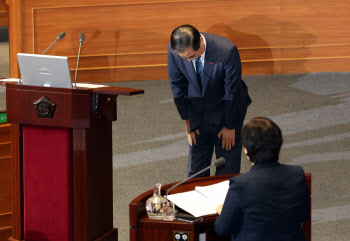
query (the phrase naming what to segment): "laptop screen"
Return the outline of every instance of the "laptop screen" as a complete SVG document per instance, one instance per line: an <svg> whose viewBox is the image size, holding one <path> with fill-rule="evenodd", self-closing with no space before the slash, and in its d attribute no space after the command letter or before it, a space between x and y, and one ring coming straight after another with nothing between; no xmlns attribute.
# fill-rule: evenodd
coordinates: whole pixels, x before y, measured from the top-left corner
<svg viewBox="0 0 350 241"><path fill-rule="evenodd" d="M72 88L72 84L69 66L67 57L33 54L18 53L17 55L21 76L23 85L40 86L49 87Z"/></svg>

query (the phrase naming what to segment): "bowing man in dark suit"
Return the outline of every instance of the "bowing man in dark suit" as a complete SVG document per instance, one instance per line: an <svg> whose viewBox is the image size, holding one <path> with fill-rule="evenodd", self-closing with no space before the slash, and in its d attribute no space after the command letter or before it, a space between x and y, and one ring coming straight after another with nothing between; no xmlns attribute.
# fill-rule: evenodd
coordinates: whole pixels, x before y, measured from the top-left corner
<svg viewBox="0 0 350 241"><path fill-rule="evenodd" d="M223 206L218 206L217 210L220 215L215 223L215 230L221 236L227 236L231 235L233 241L301 241L305 239L301 226L301 222L307 220L309 215L309 193L305 181L305 175L303 169L298 166L283 165L278 162L279 152L283 141L281 131L277 125L269 119L265 118L255 118L244 126L242 133L242 140L243 148L249 160L253 165L250 171L244 174L236 176L230 180L230 186Z"/></svg>
<svg viewBox="0 0 350 241"><path fill-rule="evenodd" d="M189 25L182 25L172 32L168 50L168 73L175 103L181 117L185 122L187 135L190 148L187 174L191 175L210 165L214 149L217 158L224 157L226 161L225 168L216 171L216 175L235 173L240 173L241 149L240 135L247 108L251 101L245 84L241 78L241 62L237 47L227 38L207 33L199 33L197 29ZM201 176L210 176L209 170Z"/></svg>

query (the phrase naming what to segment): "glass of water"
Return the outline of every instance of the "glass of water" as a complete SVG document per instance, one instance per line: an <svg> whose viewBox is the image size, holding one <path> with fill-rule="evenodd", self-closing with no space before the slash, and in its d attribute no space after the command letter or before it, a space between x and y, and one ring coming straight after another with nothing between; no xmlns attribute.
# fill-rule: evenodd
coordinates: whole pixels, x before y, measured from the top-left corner
<svg viewBox="0 0 350 241"><path fill-rule="evenodd" d="M168 202L164 204L162 208L162 216L163 220L166 220L171 221L175 219L175 204L172 202Z"/></svg>

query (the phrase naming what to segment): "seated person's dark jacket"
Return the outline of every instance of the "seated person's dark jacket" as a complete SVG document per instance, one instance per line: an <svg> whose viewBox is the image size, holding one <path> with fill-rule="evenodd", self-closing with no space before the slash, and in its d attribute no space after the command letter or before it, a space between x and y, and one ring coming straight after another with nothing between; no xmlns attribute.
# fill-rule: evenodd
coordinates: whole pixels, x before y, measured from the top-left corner
<svg viewBox="0 0 350 241"><path fill-rule="evenodd" d="M300 241L305 239L301 226L301 222L307 220L309 215L309 193L305 181L305 175L303 169L298 166L283 165L277 162L270 162L266 163L258 163L253 166L249 172L235 177L230 180L230 186L222 211L215 224L215 230L221 236L231 236L233 241Z"/></svg>

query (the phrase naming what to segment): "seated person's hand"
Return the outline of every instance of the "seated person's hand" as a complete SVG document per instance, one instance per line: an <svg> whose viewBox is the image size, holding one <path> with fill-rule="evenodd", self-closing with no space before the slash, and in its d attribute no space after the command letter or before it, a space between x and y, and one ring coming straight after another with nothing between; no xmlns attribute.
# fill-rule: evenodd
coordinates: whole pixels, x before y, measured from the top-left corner
<svg viewBox="0 0 350 241"><path fill-rule="evenodd" d="M223 205L218 205L216 209L216 211L220 216L222 209Z"/></svg>

